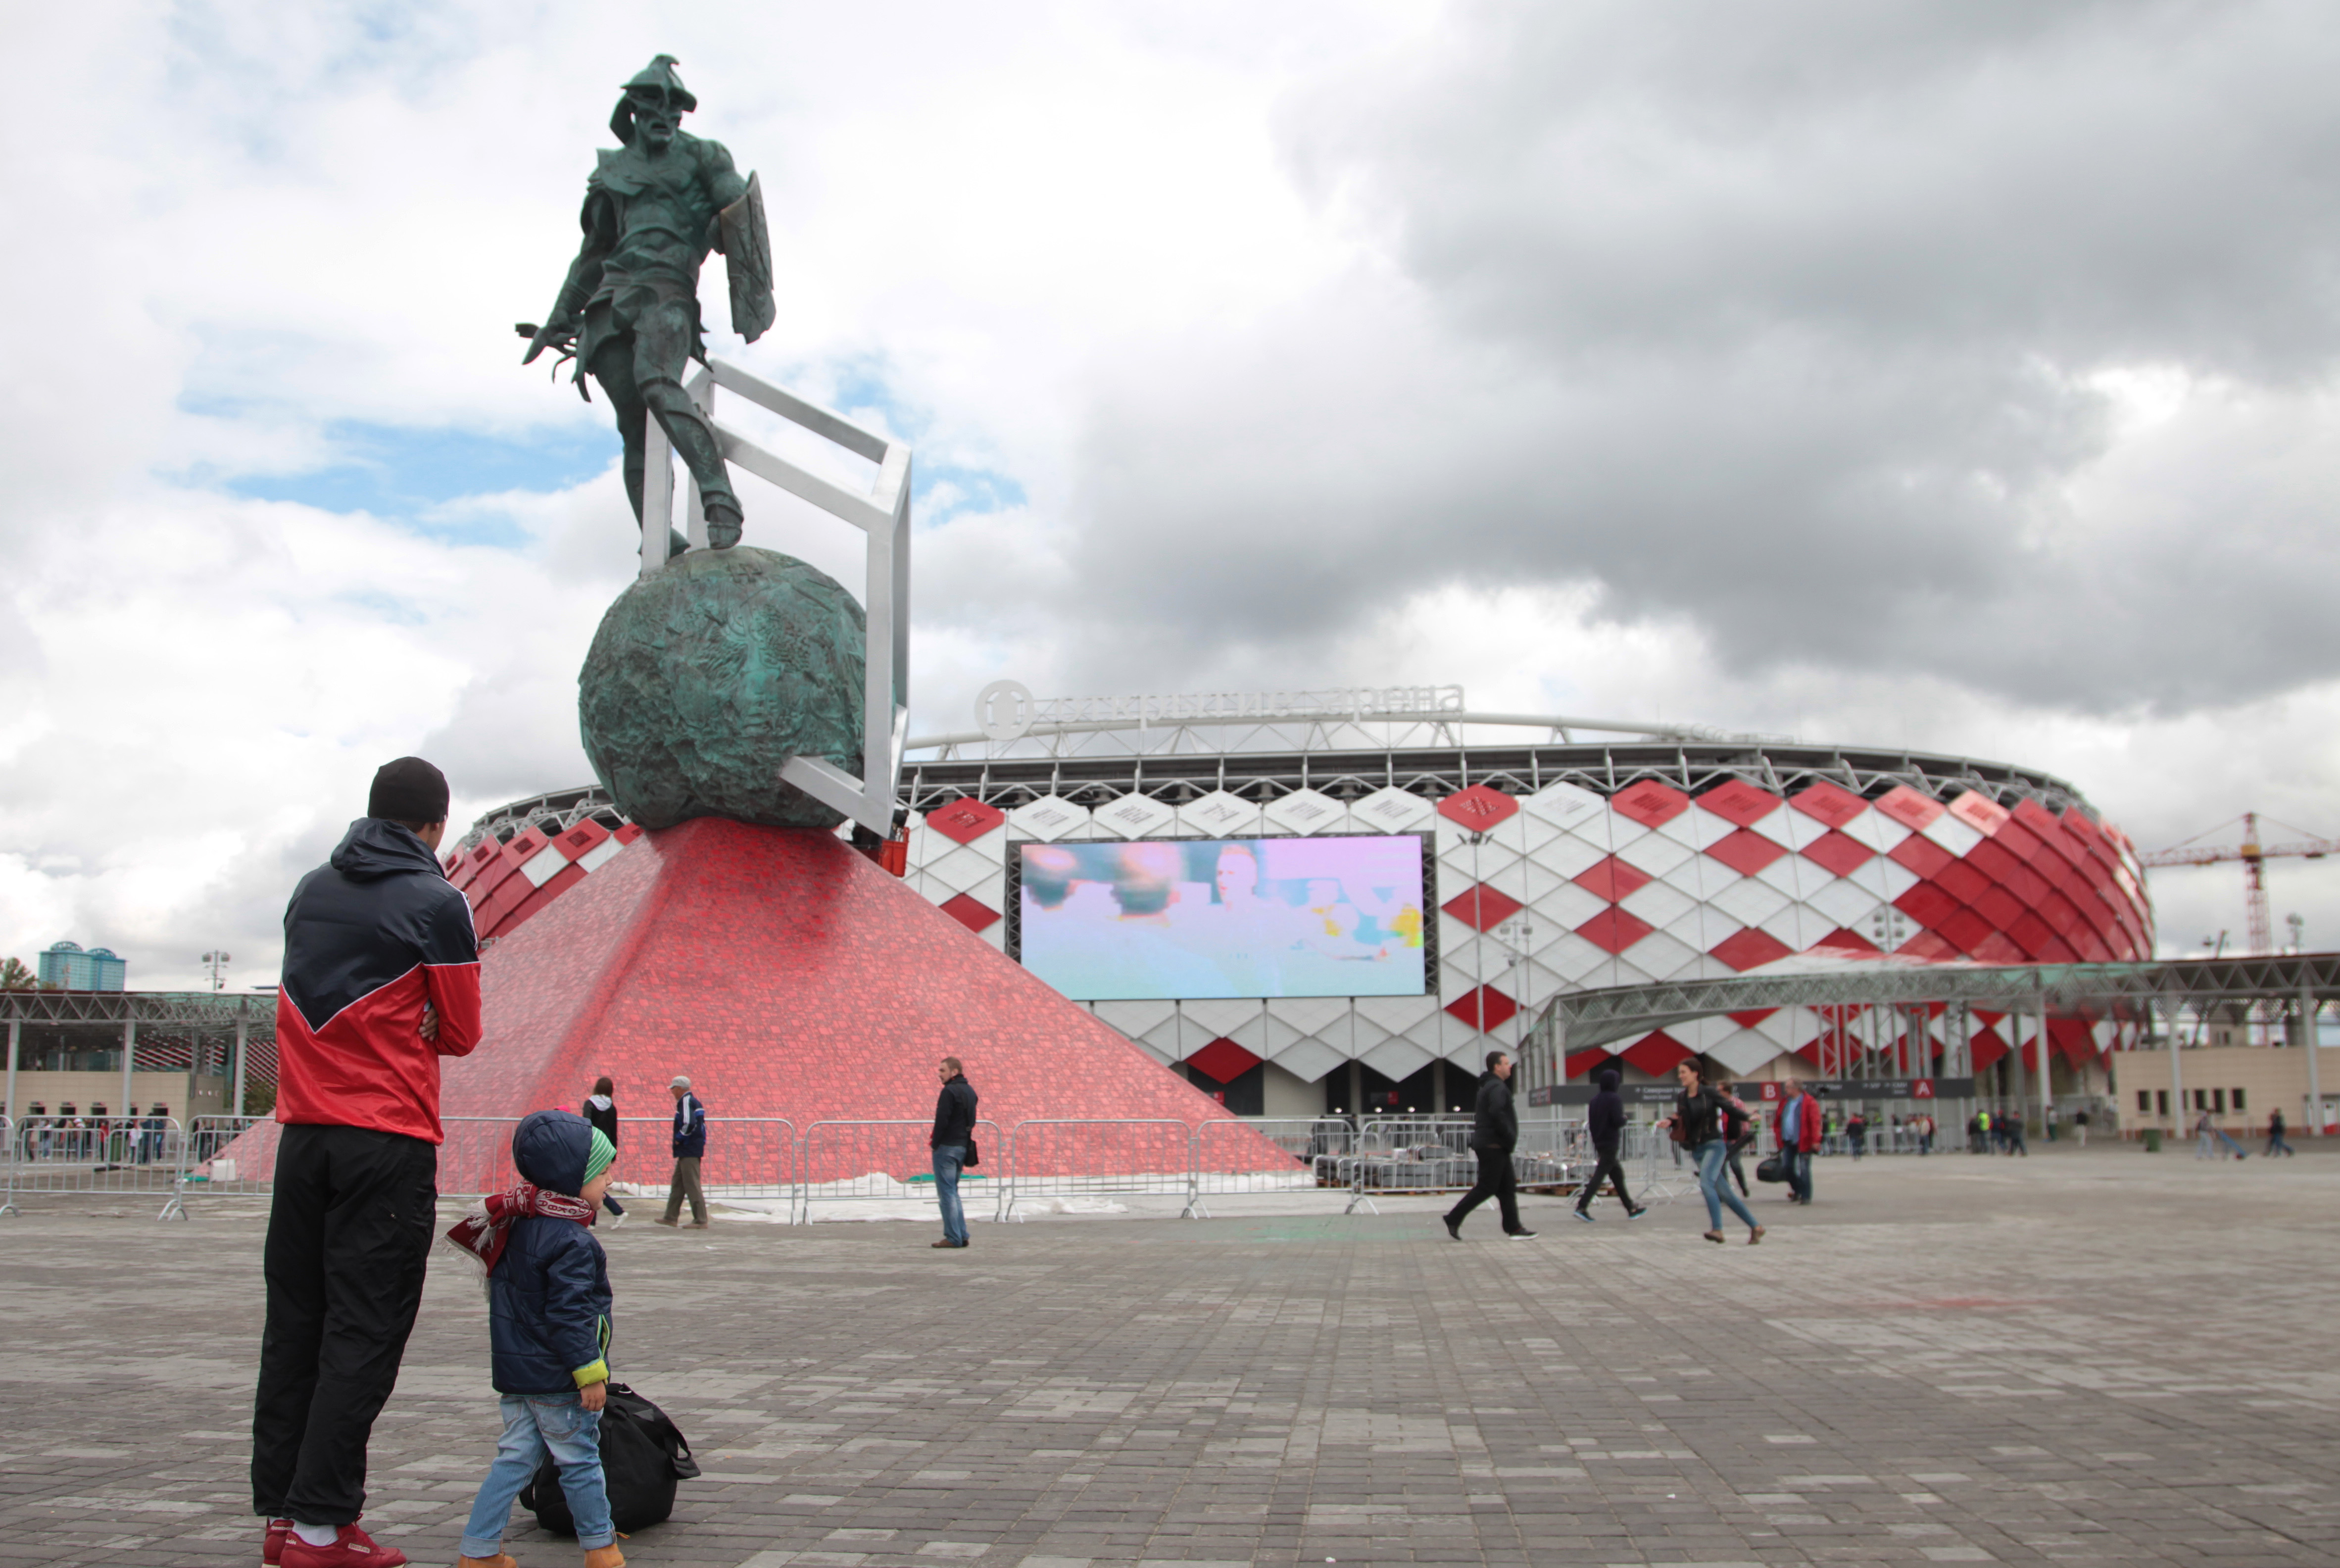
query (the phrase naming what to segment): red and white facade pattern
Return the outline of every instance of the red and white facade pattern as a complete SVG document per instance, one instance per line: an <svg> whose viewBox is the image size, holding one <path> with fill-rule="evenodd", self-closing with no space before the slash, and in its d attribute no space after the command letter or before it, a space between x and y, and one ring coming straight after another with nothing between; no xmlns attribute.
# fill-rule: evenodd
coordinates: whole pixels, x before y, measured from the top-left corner
<svg viewBox="0 0 2340 1568"><path fill-rule="evenodd" d="M534 828L525 828L504 843L487 837L467 850L458 849L443 858L449 878L471 902L477 936L483 941L511 934L570 888L606 865L641 836L643 829L629 822L613 831L589 819L551 838Z"/></svg>
<svg viewBox="0 0 2340 1568"><path fill-rule="evenodd" d="M1007 851L1013 841L1430 831L1437 861L1441 989L1435 997L1096 1002L1096 1015L1169 1061L1188 1060L1222 1081L1261 1059L1314 1081L1353 1058L1398 1080L1441 1057L1472 1071L1492 1044L1512 1046L1530 1011L1563 991L1744 973L1808 951L1989 963L2101 961L2150 957L2153 920L2136 853L2124 834L2073 808L2058 815L2027 799L2009 810L1976 790L1940 800L1903 784L1872 799L1823 780L1784 798L1736 777L1694 796L1647 777L1607 796L1565 782L1518 796L1477 784L1435 801L1391 787L1346 802L1305 788L1264 802L1217 790L1175 808L1136 792L1091 807L1049 795L1002 810L970 797L912 819L907 878L914 888L996 947L1004 940ZM1694 1049L1744 1077L1783 1056L1889 1049L1911 1071L1940 1051L1938 1010L1926 1043L1880 1038L1874 1014L1831 1017L1808 1007L1710 1019L1581 1055L1568 1065L1571 1077L1613 1056L1655 1076ZM2104 1049L2112 1026L2057 1021L2049 1044L2074 1058ZM1984 1068L2009 1047L1998 1016L1978 1010L1973 1062Z"/></svg>

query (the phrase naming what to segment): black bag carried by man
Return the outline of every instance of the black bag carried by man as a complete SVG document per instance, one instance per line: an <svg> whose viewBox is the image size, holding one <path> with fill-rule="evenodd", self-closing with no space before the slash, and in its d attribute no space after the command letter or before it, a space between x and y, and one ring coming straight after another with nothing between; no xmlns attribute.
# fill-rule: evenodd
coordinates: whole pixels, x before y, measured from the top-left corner
<svg viewBox="0 0 2340 1568"><path fill-rule="evenodd" d="M611 1381L600 1424L600 1446L613 1526L627 1534L666 1521L672 1513L678 1481L700 1475L687 1441L662 1410L625 1385ZM533 1513L540 1527L555 1535L574 1536L575 1526L555 1464L549 1454L531 1482L521 1494L520 1502Z"/></svg>
<svg viewBox="0 0 2340 1568"><path fill-rule="evenodd" d="M1757 1181L1760 1183L1775 1184L1785 1181L1787 1177L1780 1156L1775 1154L1766 1157L1759 1163L1755 1173Z"/></svg>

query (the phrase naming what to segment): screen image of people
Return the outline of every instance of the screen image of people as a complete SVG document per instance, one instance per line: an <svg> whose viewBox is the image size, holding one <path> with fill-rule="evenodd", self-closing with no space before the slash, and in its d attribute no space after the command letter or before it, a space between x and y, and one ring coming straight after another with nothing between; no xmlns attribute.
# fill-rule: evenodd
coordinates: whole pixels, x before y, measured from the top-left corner
<svg viewBox="0 0 2340 1568"><path fill-rule="evenodd" d="M1021 845L1020 958L1025 966L1069 997L1080 1000L1175 999L1422 995L1425 988L1422 839L1409 836L1374 836Z"/></svg>

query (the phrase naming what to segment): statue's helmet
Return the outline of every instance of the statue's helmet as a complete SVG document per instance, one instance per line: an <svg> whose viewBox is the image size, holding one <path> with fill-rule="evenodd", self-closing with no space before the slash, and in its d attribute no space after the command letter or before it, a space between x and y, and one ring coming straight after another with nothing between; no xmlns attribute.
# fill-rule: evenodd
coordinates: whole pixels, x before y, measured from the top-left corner
<svg viewBox="0 0 2340 1568"><path fill-rule="evenodd" d="M655 56L649 65L623 84L623 92L609 124L622 144L632 143L636 94L661 94L669 106L679 114L696 111L696 99L682 84L675 69L679 61L669 55L661 54Z"/></svg>

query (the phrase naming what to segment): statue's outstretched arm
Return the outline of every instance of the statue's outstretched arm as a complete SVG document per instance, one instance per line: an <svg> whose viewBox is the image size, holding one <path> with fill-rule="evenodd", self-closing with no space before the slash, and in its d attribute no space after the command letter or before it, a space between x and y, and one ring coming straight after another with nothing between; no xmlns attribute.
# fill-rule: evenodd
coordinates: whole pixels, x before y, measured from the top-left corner
<svg viewBox="0 0 2340 1568"><path fill-rule="evenodd" d="M604 263L615 243L614 215L605 196L590 194L580 217L585 235L579 253L568 273L549 319L533 333L522 363L532 362L548 346L566 351L576 337L585 308L600 281Z"/></svg>

